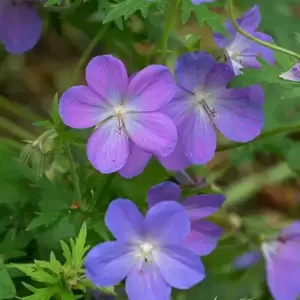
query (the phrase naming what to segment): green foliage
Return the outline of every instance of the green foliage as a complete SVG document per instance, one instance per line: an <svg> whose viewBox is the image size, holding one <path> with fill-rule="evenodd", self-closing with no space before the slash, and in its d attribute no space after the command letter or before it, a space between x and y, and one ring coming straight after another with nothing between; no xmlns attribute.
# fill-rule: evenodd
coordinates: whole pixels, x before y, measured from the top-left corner
<svg viewBox="0 0 300 300"><path fill-rule="evenodd" d="M64 241L61 241L61 246L65 260L63 264L58 260L53 252L50 253L50 260L48 261L35 260L33 264L12 264L13 267L19 270L36 282L43 283L47 287L37 288L24 282L23 284L27 289L33 293L33 295L22 298L27 300L38 299L50 300L54 296L58 297L62 300L67 300L78 299L82 296L76 296L71 292L74 290L78 290L85 293L88 286L89 288L89 283L84 280L82 276L83 272L82 267L83 267L84 257L89 248L86 244L87 228L86 223L83 223L78 236L75 240L71 238L69 247Z"/></svg>

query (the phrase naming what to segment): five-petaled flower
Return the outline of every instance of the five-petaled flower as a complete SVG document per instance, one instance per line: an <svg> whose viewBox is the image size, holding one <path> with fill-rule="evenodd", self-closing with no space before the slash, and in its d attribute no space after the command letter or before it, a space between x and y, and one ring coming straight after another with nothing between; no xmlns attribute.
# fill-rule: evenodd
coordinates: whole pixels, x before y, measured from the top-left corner
<svg viewBox="0 0 300 300"><path fill-rule="evenodd" d="M257 250L247 252L236 258L233 264L233 268L239 270L250 267L256 263L264 256L266 265L267 284L272 295L275 300L296 300L300 295L300 221L295 221L287 227L280 231L279 235L275 239L263 243L261 247L262 254Z"/></svg>
<svg viewBox="0 0 300 300"><path fill-rule="evenodd" d="M105 217L105 222L117 241L106 242L98 245L91 249L86 258L85 265L87 277L94 285L103 287L117 284L126 278L126 292L130 300L169 300L172 286L178 289L187 289L203 280L205 276L204 267L196 254L181 245L184 240L190 232L190 223L183 207L179 203L172 201L167 201L159 203L150 208L145 217L139 212L137 208L131 201L124 199L117 199L110 204Z"/></svg>
<svg viewBox="0 0 300 300"><path fill-rule="evenodd" d="M39 39L41 35L42 29L42 22L35 8L35 2L39 2L36 0L1 0L0 7L0 40L4 45L7 51L16 54L21 54L33 48Z"/></svg>
<svg viewBox="0 0 300 300"><path fill-rule="evenodd" d="M227 37L220 33L214 33L214 40L218 47L225 49L226 56L229 64L231 64L236 74L240 73L240 69L245 67L252 68L260 68L261 66L256 57L261 56L266 61L271 64L275 64L275 60L273 50L256 43L244 36L238 33L230 21L226 21L225 26L230 36ZM264 33L256 31L260 23L261 17L258 4L249 10L241 17L237 21L241 28L255 37L266 42L273 42L272 37Z"/></svg>
<svg viewBox="0 0 300 300"><path fill-rule="evenodd" d="M201 195L196 195L188 197L181 202L186 212L191 223L191 230L189 234L182 243L183 246L191 250L201 256L209 254L216 246L218 240L222 233L222 229L213 223L202 219L211 215L220 208L226 198L222 195L218 194L205 194ZM147 200L150 208L158 203L162 201L179 201L181 192L180 187L176 184L172 182L163 182L152 187L147 194Z"/></svg>
<svg viewBox="0 0 300 300"><path fill-rule="evenodd" d="M111 173L117 171L123 176L128 178L139 174L148 162L152 155L165 156L171 153L176 145L177 137L176 127L170 118L158 110L170 101L174 95L176 88L175 82L171 73L166 66L158 65L150 65L128 79L126 68L120 60L110 55L104 55L93 58L86 68L86 79L89 86L73 86L64 93L60 99L59 108L60 115L65 124L74 128L87 128L96 126L95 130L90 137L87 146L87 152L88 158L93 166L102 173Z"/></svg>
<svg viewBox="0 0 300 300"><path fill-rule="evenodd" d="M281 78L292 81L300 82L300 63L296 63L289 71L285 72L280 75Z"/></svg>
<svg viewBox="0 0 300 300"><path fill-rule="evenodd" d="M227 85L235 75L231 68L226 64L216 63L214 58L209 54L205 52L191 52L182 55L178 59L175 66L175 73L177 78L178 86L177 91L172 101L163 108L163 112L169 115L176 124L178 131L178 141L176 149L168 156L160 158L161 163L166 167L176 169L177 165L181 167L184 161L187 166L189 161L194 164L205 164L213 158L216 149L217 141L217 136L213 125L226 137L232 141L243 142L247 142L259 135L263 127L264 119L262 105L261 101L254 101L250 95L250 88L227 88Z"/></svg>

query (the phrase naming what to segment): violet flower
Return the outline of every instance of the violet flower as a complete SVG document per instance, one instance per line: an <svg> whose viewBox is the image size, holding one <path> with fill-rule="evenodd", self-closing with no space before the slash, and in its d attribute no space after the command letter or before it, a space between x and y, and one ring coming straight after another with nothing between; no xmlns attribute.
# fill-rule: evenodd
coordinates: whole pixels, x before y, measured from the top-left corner
<svg viewBox="0 0 300 300"><path fill-rule="evenodd" d="M173 164L175 169L178 163L185 161L195 164L205 164L213 158L216 149L217 141L217 136L213 125L226 137L230 140L238 142L247 142L259 135L263 127L264 119L262 106L260 101L252 101L250 94L250 88L228 89L227 84L236 75L227 64L216 63L214 58L209 54L205 52L190 52L179 57L175 66L175 73L177 78L178 86L177 91L172 101L163 108L163 111L170 116L177 126L178 134L178 141L176 149L168 156L160 158L160 162L165 166L167 160L168 168Z"/></svg>
<svg viewBox="0 0 300 300"><path fill-rule="evenodd" d="M42 29L42 22L35 8L35 4L36 0L1 0L0 7L0 42L2 42L6 50L11 53L16 54L21 54L33 48L39 39L41 35Z"/></svg>
<svg viewBox="0 0 300 300"><path fill-rule="evenodd" d="M284 79L293 81L300 82L300 63L296 63L290 70L281 74L280 77Z"/></svg>
<svg viewBox="0 0 300 300"><path fill-rule="evenodd" d="M244 253L240 255L237 257L236 258L232 264L232 268L235 270L243 270L248 268L254 265L261 260L262 256L260 251L256 249L257 250L252 250Z"/></svg>
<svg viewBox="0 0 300 300"><path fill-rule="evenodd" d="M269 242L263 243L262 248L266 263L267 282L271 293L275 300L296 300L300 295L300 225L300 221L297 221L281 231L276 240Z"/></svg>
<svg viewBox="0 0 300 300"><path fill-rule="evenodd" d="M210 3L214 1L215 0L191 0L192 3L196 5L199 5L205 3Z"/></svg>
<svg viewBox="0 0 300 300"><path fill-rule="evenodd" d="M266 266L267 283L274 300L296 300L300 295L300 255L299 257L300 249L300 221L295 221L280 232L276 238L268 242L264 242L261 247L262 254L257 250L247 252L237 257L232 264L233 269L238 270L242 270L250 267L258 262L263 257L265 258Z"/></svg>
<svg viewBox="0 0 300 300"><path fill-rule="evenodd" d="M225 26L230 36L226 37L220 33L214 33L214 40L217 46L225 50L228 61L232 66L236 74L240 73L240 69L245 67L252 68L260 68L261 66L257 60L257 56L260 56L270 64L275 64L275 58L272 50L259 44L258 44L238 33L230 21L226 21ZM272 37L264 33L256 31L260 23L261 17L258 4L249 10L241 17L237 21L241 28L255 37L267 42L273 42Z"/></svg>
<svg viewBox="0 0 300 300"><path fill-rule="evenodd" d="M216 246L218 239L223 233L222 229L213 223L202 219L211 215L220 208L226 198L222 195L218 194L205 194L201 195L196 195L188 197L181 202L188 216L191 223L191 230L189 234L182 243L183 246L191 250L201 256L209 254ZM152 187L147 194L147 200L150 208L163 201L179 201L181 192L179 186L172 182L163 182Z"/></svg>
<svg viewBox="0 0 300 300"><path fill-rule="evenodd" d="M196 254L180 245L190 232L190 223L185 211L181 205L173 201L163 202L153 206L147 213L145 217L140 213L134 203L126 199L117 199L110 204L105 217L105 222L117 241L106 242L98 245L91 249L87 255L85 262L86 273L87 277L94 285L103 287L115 285L126 278L126 290L129 300L169 300L172 286L178 289L187 289L203 280L205 276L204 267Z"/></svg>
<svg viewBox="0 0 300 300"><path fill-rule="evenodd" d="M59 105L60 116L65 124L74 128L85 128L97 126L87 142L87 156L92 165L102 173L111 173L117 171L123 176L129 178L138 175L147 164L153 154L165 156L171 153L176 145L177 137L176 127L168 116L158 111L161 107L173 99L176 87L172 74L167 67L160 65L150 65L129 79L124 64L118 59L110 55L103 55L92 59L86 69L87 86L74 86L67 90L61 97Z"/></svg>

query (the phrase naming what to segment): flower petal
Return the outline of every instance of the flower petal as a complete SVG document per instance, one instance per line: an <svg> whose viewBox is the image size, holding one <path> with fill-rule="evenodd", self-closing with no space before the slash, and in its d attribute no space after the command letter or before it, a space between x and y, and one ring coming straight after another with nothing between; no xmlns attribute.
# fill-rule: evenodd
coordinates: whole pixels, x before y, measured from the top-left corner
<svg viewBox="0 0 300 300"><path fill-rule="evenodd" d="M103 99L111 106L119 105L122 103L123 99L126 94L128 83L128 77L126 69L123 63L118 59L111 55L102 55L94 58L90 61L86 69L86 79L89 87L95 91Z"/></svg>
<svg viewBox="0 0 300 300"><path fill-rule="evenodd" d="M147 234L149 238L153 238L162 245L175 244L180 244L188 234L190 230L190 223L188 219L187 215L182 205L174 201L166 201L159 203L150 208L145 218L145 229Z"/></svg>
<svg viewBox="0 0 300 300"><path fill-rule="evenodd" d="M191 1L194 5L198 5L204 3L210 3L214 1L215 0L191 0Z"/></svg>
<svg viewBox="0 0 300 300"><path fill-rule="evenodd" d="M224 136L233 141L242 142L247 142L254 139L256 137L261 133L264 123L264 115L262 105L249 99L249 89L245 88L246 89L229 89L220 94L219 99L215 102L214 107L216 114L214 117L214 123L218 129Z"/></svg>
<svg viewBox="0 0 300 300"><path fill-rule="evenodd" d="M84 86L74 86L64 92L60 99L59 104L59 113L64 123L68 126L74 128L88 128L93 126L99 123L109 117L110 115L109 107L107 105L103 100L88 87Z"/></svg>
<svg viewBox="0 0 300 300"><path fill-rule="evenodd" d="M256 103L263 104L264 102L264 92L261 86L257 84L258 85L253 85L249 86L250 91L249 94L249 99L254 102Z"/></svg>
<svg viewBox="0 0 300 300"><path fill-rule="evenodd" d="M265 47L259 44L255 43L255 48L259 56L260 56L266 61L270 64L275 64L276 58L275 60L274 52L272 49ZM261 40L265 41L269 43L274 43L274 41L272 37L264 33L260 32L255 32L253 35L257 38Z"/></svg>
<svg viewBox="0 0 300 300"><path fill-rule="evenodd" d="M138 175L143 172L144 169L148 163L152 156L152 154L144 151L133 143L131 143L130 146L130 153L127 162L122 169L119 170L119 174L123 177L129 179Z"/></svg>
<svg viewBox="0 0 300 300"><path fill-rule="evenodd" d="M185 152L189 160L194 164L205 164L213 158L216 148L217 141L216 136L215 130L211 121L209 117L204 110L202 110L196 114L192 115L182 123L178 129L178 137L182 139L182 144L185 148Z"/></svg>
<svg viewBox="0 0 300 300"><path fill-rule="evenodd" d="M166 66L160 65L150 65L142 70L133 77L130 82L128 87L127 100L125 103L127 109L133 111L155 111L171 101L175 93L176 88L175 81L172 74Z"/></svg>
<svg viewBox="0 0 300 300"><path fill-rule="evenodd" d="M124 129L120 128L119 120L116 118L111 118L102 124L93 132L88 141L87 148L87 152L88 158L94 168L103 173L111 173L121 169L126 163L128 159L129 153L129 146L128 137Z"/></svg>
<svg viewBox="0 0 300 300"><path fill-rule="evenodd" d="M218 63L220 64L215 64L210 70L205 79L205 88L211 92L215 92L221 89L224 89L231 80L235 75L233 71L228 64Z"/></svg>
<svg viewBox="0 0 300 300"><path fill-rule="evenodd" d="M280 231L280 235L279 236L284 238L286 239L291 238L295 236L300 236L300 221L295 221L288 226Z"/></svg>
<svg viewBox="0 0 300 300"><path fill-rule="evenodd" d="M244 15L237 19L237 21L241 28L250 33L255 31L258 27L261 20L261 16L259 8L259 5L256 4L244 14Z"/></svg>
<svg viewBox="0 0 300 300"><path fill-rule="evenodd" d="M224 35L218 32L217 32L213 34L213 38L215 43L218 47L222 49L225 48L231 43L232 39L232 38L224 36Z"/></svg>
<svg viewBox="0 0 300 300"><path fill-rule="evenodd" d="M260 251L256 250L252 250L254 251L249 251L244 253L237 257L236 258L233 262L232 266L234 270L241 270L246 269L252 266L258 262L262 257Z"/></svg>
<svg viewBox="0 0 300 300"><path fill-rule="evenodd" d="M300 63L296 63L290 70L281 74L280 77L284 79L293 81L300 82Z"/></svg>
<svg viewBox="0 0 300 300"><path fill-rule="evenodd" d="M197 51L195 52L189 52L182 55L177 59L175 67L175 72L179 85L185 89L191 92L195 91L197 89L203 85L206 76L215 63L215 60L209 53L201 51Z"/></svg>
<svg viewBox="0 0 300 300"><path fill-rule="evenodd" d="M275 300L295 300L300 294L300 268L299 264L296 264L292 261L277 259L276 257L273 259L267 259L267 280L270 291Z"/></svg>
<svg viewBox="0 0 300 300"><path fill-rule="evenodd" d="M105 215L105 223L108 228L114 236L118 241L130 242L135 241L139 239L143 232L143 216L137 208L135 204L129 200L120 198L111 202Z"/></svg>
<svg viewBox="0 0 300 300"><path fill-rule="evenodd" d="M178 185L172 182L168 181L166 181L158 184L150 188L147 194L147 198L148 206L151 207L162 201L178 201L180 197L181 193L181 190Z"/></svg>
<svg viewBox="0 0 300 300"><path fill-rule="evenodd" d="M0 23L0 39L4 45L7 51L16 54L20 54L29 50L33 48L39 39L41 35L42 29L42 22L38 15L36 10L30 7L25 3L14 5L9 2L1 8Z"/></svg>
<svg viewBox="0 0 300 300"><path fill-rule="evenodd" d="M201 195L190 196L190 197L184 199L183 204L184 208L185 208L190 220L190 221L197 220L207 217L211 215L217 211L221 206L225 200L225 196L220 194L203 194Z"/></svg>
<svg viewBox="0 0 300 300"><path fill-rule="evenodd" d="M190 115L193 111L193 107L189 104L189 99L195 95L185 90L179 86L178 86L174 97L171 102L164 106L160 111L170 117L174 123L176 127L180 126L186 119L189 119Z"/></svg>
<svg viewBox="0 0 300 300"><path fill-rule="evenodd" d="M182 247L178 246L168 246L160 249L159 253L156 253L154 259L160 270L163 277L167 283L174 287L178 289L188 289L195 285L203 280L205 276L205 272L204 267L198 256L191 251Z"/></svg>
<svg viewBox="0 0 300 300"><path fill-rule="evenodd" d="M191 163L186 154L184 148L181 144L181 140L178 139L177 144L173 152L167 156L157 158L164 168L165 168L172 171L179 171L184 169L191 165Z"/></svg>
<svg viewBox="0 0 300 300"><path fill-rule="evenodd" d="M300 249L300 237L299 235L295 237L292 237L284 242L284 243L279 245L277 252L277 257L291 261L292 261L297 264L299 264L300 262L300 255L299 257Z"/></svg>
<svg viewBox="0 0 300 300"><path fill-rule="evenodd" d="M132 270L128 276L126 280L126 292L130 300L169 300L171 295L171 287L166 282L161 275L159 269L153 264L143 263L142 266L137 267Z"/></svg>
<svg viewBox="0 0 300 300"><path fill-rule="evenodd" d="M213 223L205 220L201 220L199 221L195 221L191 223L191 231L190 233L183 242L182 246L189 249L195 253L200 256L206 255L210 253L216 248L217 242L219 238L223 232L221 228Z"/></svg>
<svg viewBox="0 0 300 300"><path fill-rule="evenodd" d="M145 113L127 113L125 116L125 125L128 132L129 136L134 143L139 147L144 150L161 156L165 156L171 153L174 149L176 145L177 139L177 131L175 126L169 117L159 112L147 112Z"/></svg>
<svg viewBox="0 0 300 300"><path fill-rule="evenodd" d="M115 285L122 281L134 267L139 262L132 248L125 244L118 242L107 242L98 245L94 247L89 251L87 255L84 263L87 277L94 285L103 287Z"/></svg>

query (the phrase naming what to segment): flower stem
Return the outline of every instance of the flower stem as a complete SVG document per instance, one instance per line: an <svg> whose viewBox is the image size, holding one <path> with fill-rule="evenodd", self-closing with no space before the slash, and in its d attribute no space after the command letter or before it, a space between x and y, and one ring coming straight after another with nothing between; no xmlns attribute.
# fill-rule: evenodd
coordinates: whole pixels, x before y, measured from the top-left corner
<svg viewBox="0 0 300 300"><path fill-rule="evenodd" d="M249 144L256 141L257 140L282 133L289 133L293 132L298 131L300 130L300 124L298 123L299 124L288 125L280 127L275 129L269 130L264 132L255 139L246 143L241 143L235 142L224 145L222 145L218 146L216 151L219 152L220 152L236 148L240 147L246 144Z"/></svg>
<svg viewBox="0 0 300 300"><path fill-rule="evenodd" d="M93 51L98 44L101 39L105 33L109 25L107 24L104 25L103 24L98 32L91 41L90 43L83 53L78 62L76 66L72 76L68 84L68 87L71 86L77 82L79 76L82 69L87 62Z"/></svg>
<svg viewBox="0 0 300 300"><path fill-rule="evenodd" d="M170 34L172 30L175 26L176 24L177 10L179 6L180 2L180 0L170 0L169 2L169 6L166 11L165 16L165 21L163 34L161 42L161 47L163 54L164 57L166 53L168 48L168 39Z"/></svg>
<svg viewBox="0 0 300 300"><path fill-rule="evenodd" d="M233 8L233 0L228 0L227 3L229 16L231 20L232 23L237 31L242 35L246 37L256 43L271 49L291 56L296 58L300 61L300 54L298 54L292 51L274 44L266 42L255 37L243 30L239 25L234 15Z"/></svg>
<svg viewBox="0 0 300 300"><path fill-rule="evenodd" d="M84 209L84 205L82 197L82 195L80 187L80 183L73 157L70 147L68 143L65 143L65 146L66 152L70 167L70 172L73 179L73 183L77 194L78 200L78 201L80 204L80 208L83 209Z"/></svg>

